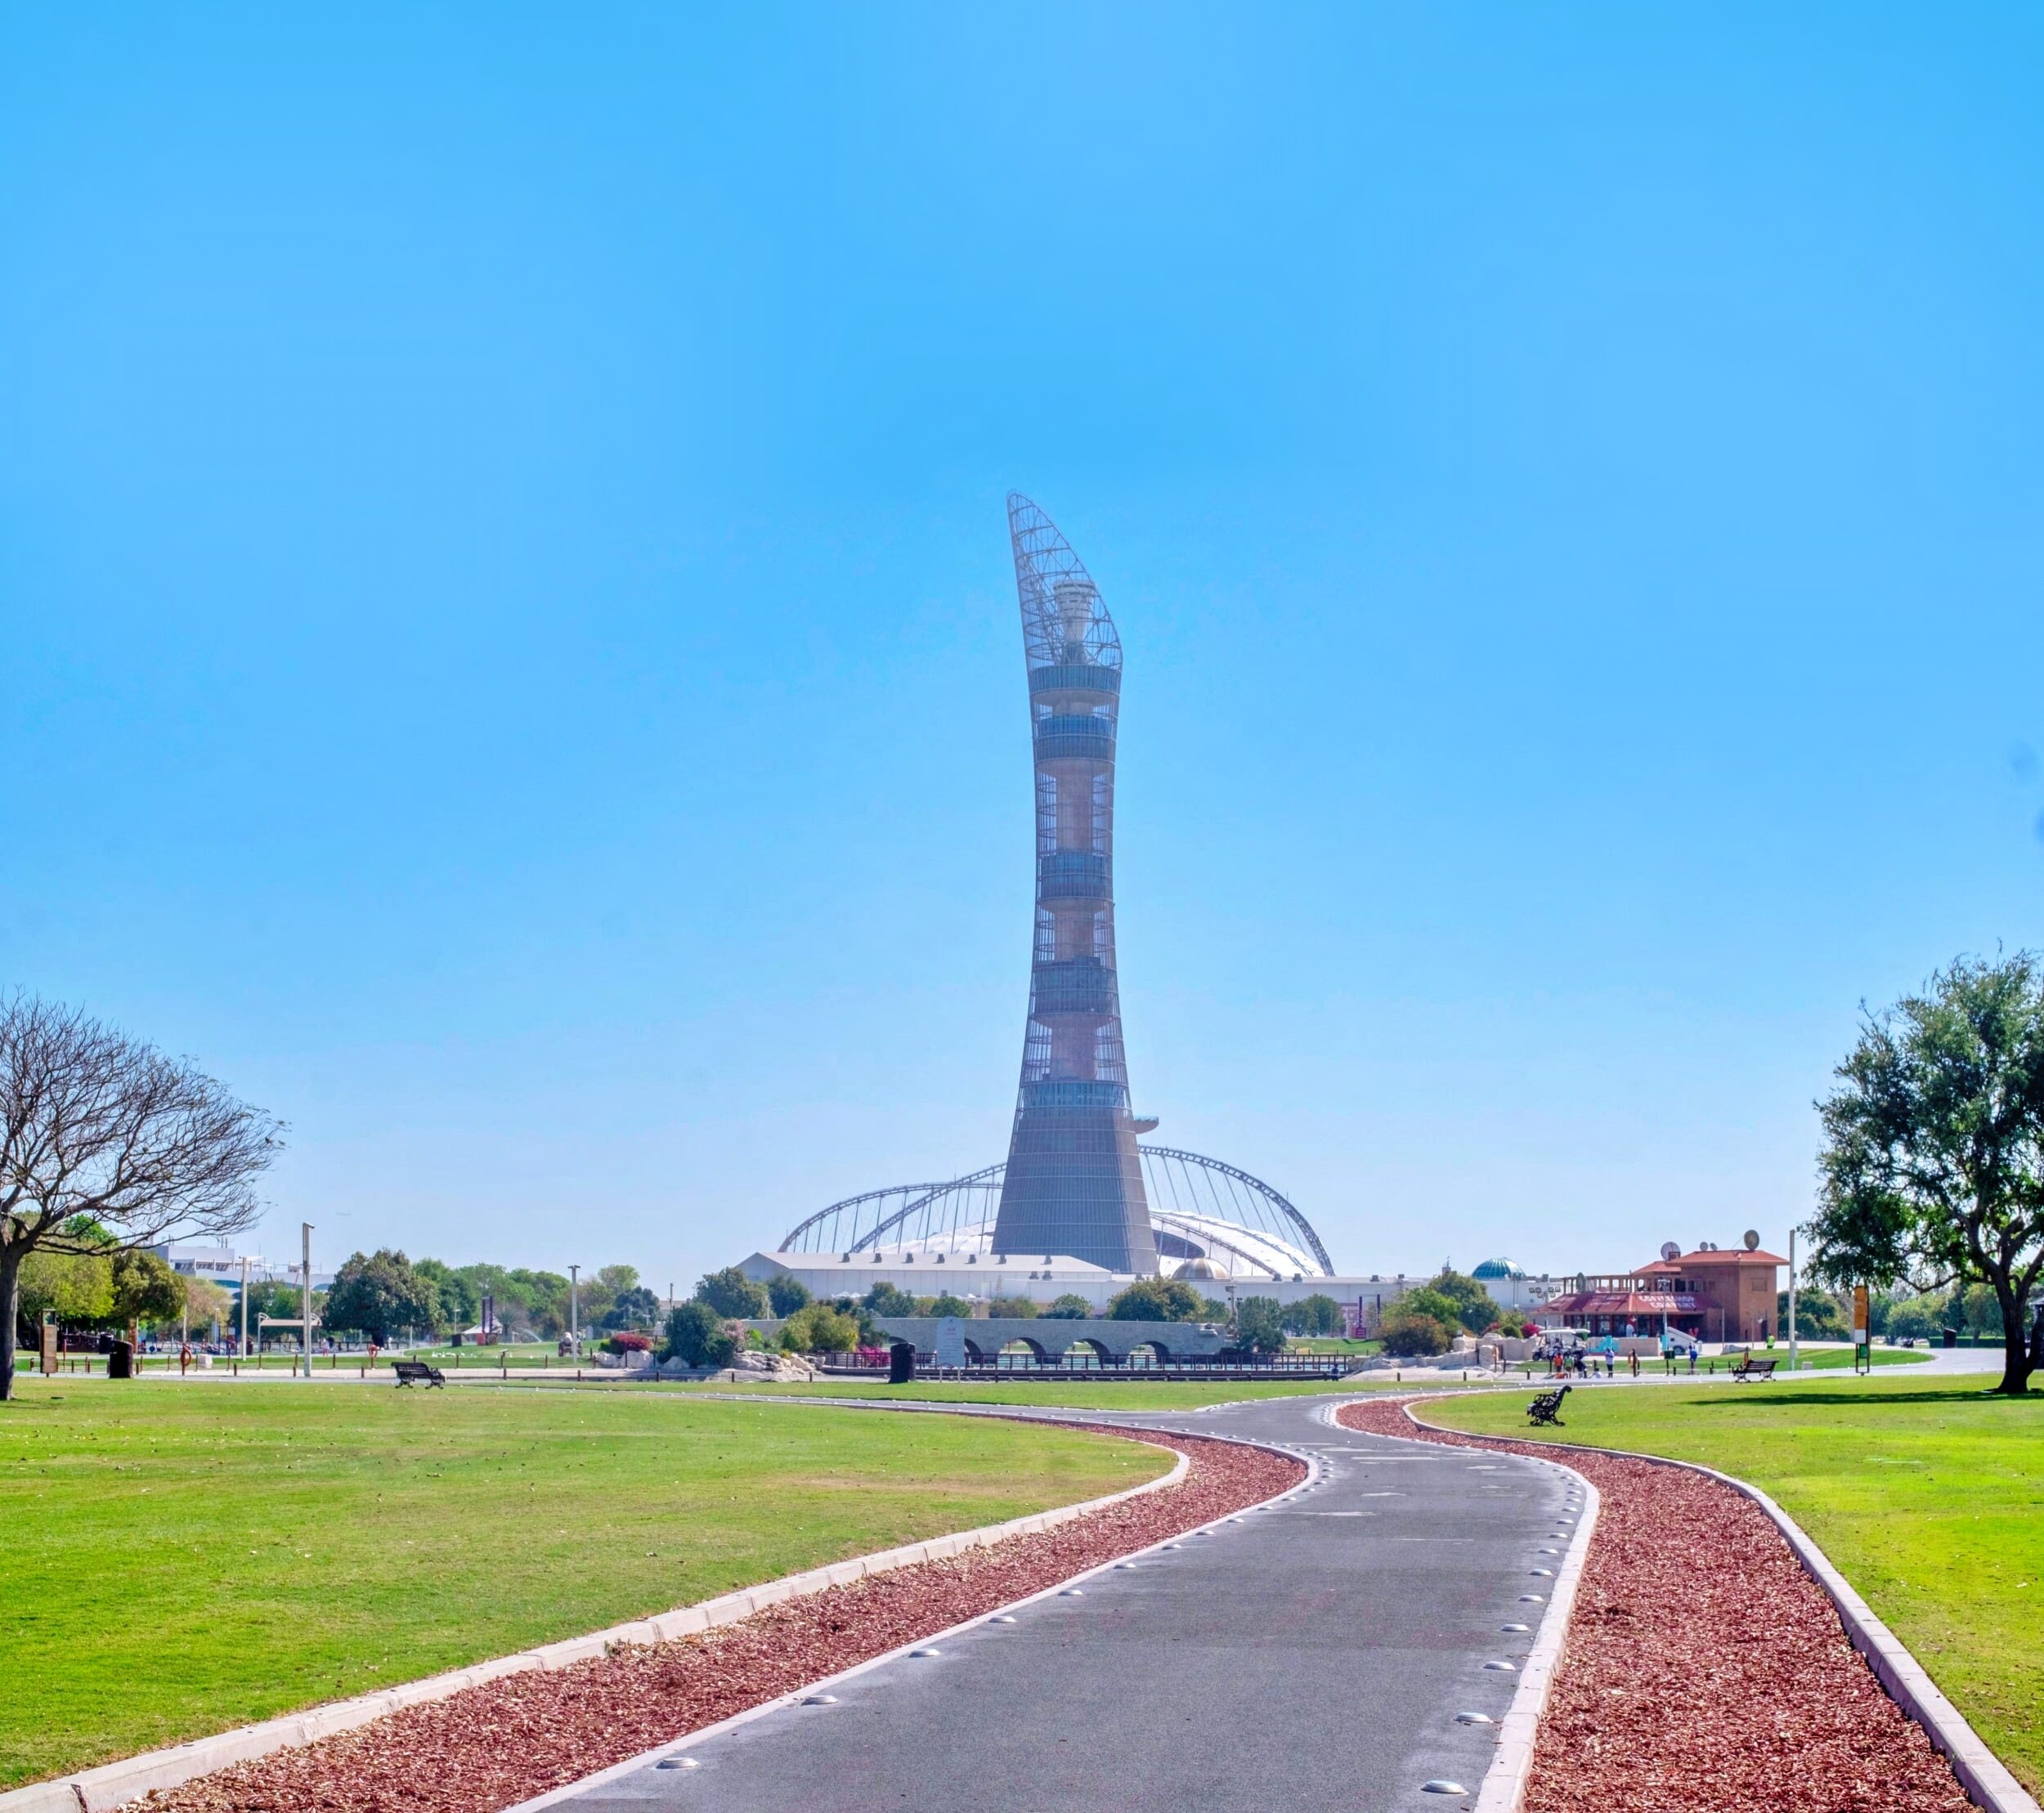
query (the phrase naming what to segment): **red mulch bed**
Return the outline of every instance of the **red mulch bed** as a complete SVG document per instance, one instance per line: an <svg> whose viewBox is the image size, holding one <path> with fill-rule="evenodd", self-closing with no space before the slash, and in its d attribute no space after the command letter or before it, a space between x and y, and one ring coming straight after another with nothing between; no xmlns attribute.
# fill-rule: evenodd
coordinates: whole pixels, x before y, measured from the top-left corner
<svg viewBox="0 0 2044 1813"><path fill-rule="evenodd" d="M1526 1813L1965 1813L1971 1803L1926 1734L1885 1691L1846 1637L1836 1609L1763 1511L1741 1495L1706 1476L1642 1462L1556 1449L1555 1444L1467 1438L1416 1430L1402 1413L1405 1399L1342 1407L1339 1420L1352 1430L1558 1458L1595 1484L1602 1500L1561 1664L1537 1738Z"/></svg>
<svg viewBox="0 0 2044 1813"><path fill-rule="evenodd" d="M492 1813L597 1771L1109 1561L1291 1488L1305 1476L1300 1463L1265 1450L1154 1431L1101 1429L1185 1453L1190 1464L1181 1482L1087 1514L1049 1531L1015 1538L948 1560L920 1564L773 1606L736 1624L683 1641L624 1650L554 1672L527 1672L385 1717L353 1731L229 1768L133 1804L162 1813Z"/></svg>

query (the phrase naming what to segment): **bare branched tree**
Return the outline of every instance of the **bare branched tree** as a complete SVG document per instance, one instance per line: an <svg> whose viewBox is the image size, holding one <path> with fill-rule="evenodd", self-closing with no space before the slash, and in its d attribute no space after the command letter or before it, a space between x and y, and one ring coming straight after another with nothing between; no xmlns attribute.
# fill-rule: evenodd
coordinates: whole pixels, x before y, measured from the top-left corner
<svg viewBox="0 0 2044 1813"><path fill-rule="evenodd" d="M29 1251L101 1252L242 1229L261 1213L253 1184L280 1148L283 1126L186 1061L174 1059L75 1010L20 995L0 998L0 1401L11 1395L15 1371L19 1272Z"/></svg>

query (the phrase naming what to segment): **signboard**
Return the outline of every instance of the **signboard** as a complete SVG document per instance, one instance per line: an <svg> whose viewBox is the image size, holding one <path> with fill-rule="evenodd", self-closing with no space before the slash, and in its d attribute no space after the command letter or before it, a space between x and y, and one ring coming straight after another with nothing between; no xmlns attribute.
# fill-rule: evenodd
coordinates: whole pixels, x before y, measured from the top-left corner
<svg viewBox="0 0 2044 1813"><path fill-rule="evenodd" d="M1852 1314L1852 1340L1856 1345L1867 1345L1870 1338L1869 1290L1866 1285L1854 1287Z"/></svg>
<svg viewBox="0 0 2044 1813"><path fill-rule="evenodd" d="M964 1341L961 1318L954 1315L941 1318L938 1327L935 1348L936 1363L940 1368L962 1368L966 1363Z"/></svg>
<svg viewBox="0 0 2044 1813"><path fill-rule="evenodd" d="M46 1310L43 1314L40 1332L40 1367L44 1376L53 1376L61 1370L60 1333L56 1311Z"/></svg>

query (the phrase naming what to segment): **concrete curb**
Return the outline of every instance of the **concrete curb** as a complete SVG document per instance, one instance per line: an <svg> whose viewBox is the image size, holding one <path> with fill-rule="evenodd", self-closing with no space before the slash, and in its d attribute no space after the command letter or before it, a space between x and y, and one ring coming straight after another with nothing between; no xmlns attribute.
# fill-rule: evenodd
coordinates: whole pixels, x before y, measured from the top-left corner
<svg viewBox="0 0 2044 1813"><path fill-rule="evenodd" d="M923 1562L945 1559L1011 1538L1051 1529L1087 1513L1177 1484L1189 1468L1182 1453L1167 1472L1152 1481L1100 1497L814 1569L631 1623L99 1766L0 1793L0 1813L109 1813L153 1791L171 1788L220 1769L344 1732L406 1708L447 1698L483 1682L523 1672L562 1669L625 1646L673 1641L733 1623L784 1600Z"/></svg>
<svg viewBox="0 0 2044 1813"><path fill-rule="evenodd" d="M1989 1813L2044 1813L2032 1797L1934 1684L1929 1674L1795 1521L1763 1491L1738 1478L1706 1466L1661 1456L1575 1443L1555 1443L1553 1447L1687 1471L1709 1476L1752 1501L1774 1522L1803 1566L1831 1600L1849 1640L1887 1691L1928 1734L1975 1804ZM1423 1421L1407 1405L1405 1414L1418 1426L1476 1441L1519 1438L1487 1438ZM1486 1799L1481 1813L1493 1813Z"/></svg>

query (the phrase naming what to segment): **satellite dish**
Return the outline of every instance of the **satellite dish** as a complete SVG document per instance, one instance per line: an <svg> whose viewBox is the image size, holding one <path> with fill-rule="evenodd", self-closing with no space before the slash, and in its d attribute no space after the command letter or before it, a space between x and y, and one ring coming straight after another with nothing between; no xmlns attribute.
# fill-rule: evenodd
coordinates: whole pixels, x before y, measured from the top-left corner
<svg viewBox="0 0 2044 1813"><path fill-rule="evenodd" d="M1742 1236L1742 1240L1745 1248L1750 1251L1757 1251L1759 1245L1759 1238L1758 1231L1748 1229Z"/></svg>
<svg viewBox="0 0 2044 1813"><path fill-rule="evenodd" d="M1664 1261L1674 1261L1679 1258L1681 1251L1679 1244L1671 1240L1663 1243L1660 1250L1661 1256Z"/></svg>

